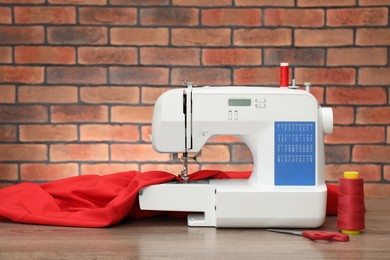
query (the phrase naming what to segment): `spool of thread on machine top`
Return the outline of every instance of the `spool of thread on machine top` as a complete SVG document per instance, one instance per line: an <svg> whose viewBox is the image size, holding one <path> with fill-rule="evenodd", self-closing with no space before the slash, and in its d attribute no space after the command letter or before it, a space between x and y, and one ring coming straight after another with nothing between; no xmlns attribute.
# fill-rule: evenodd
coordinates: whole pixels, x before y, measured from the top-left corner
<svg viewBox="0 0 390 260"><path fill-rule="evenodd" d="M287 88L289 84L289 63L280 63L280 88L285 87Z"/></svg>
<svg viewBox="0 0 390 260"><path fill-rule="evenodd" d="M350 172L344 172L344 176L339 179L339 188L338 211L338 221L337 225L341 230L342 233L350 235L355 235L360 234L361 230L365 229L364 214L365 209L364 204L364 183L363 178L361 178L358 172L348 171Z"/></svg>

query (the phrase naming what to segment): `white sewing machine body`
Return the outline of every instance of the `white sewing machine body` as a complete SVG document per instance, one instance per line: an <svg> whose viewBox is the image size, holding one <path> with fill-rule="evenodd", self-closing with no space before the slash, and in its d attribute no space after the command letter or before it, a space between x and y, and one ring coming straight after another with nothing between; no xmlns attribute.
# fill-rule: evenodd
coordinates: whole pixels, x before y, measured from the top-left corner
<svg viewBox="0 0 390 260"><path fill-rule="evenodd" d="M152 141L155 151L167 153L190 152L197 153L210 138L219 135L229 135L236 136L243 140L252 152L254 165L251 177L247 180L212 180L194 183L171 183L148 186L139 193L140 209L151 210L192 212L188 215L188 226L241 227L280 227L299 228L318 227L324 222L326 210L326 187L324 177L324 151L323 134L332 132L333 119L331 110L321 108L314 97L306 91L283 88L251 87L230 87L206 87L169 90L161 95L155 105L152 124Z"/></svg>

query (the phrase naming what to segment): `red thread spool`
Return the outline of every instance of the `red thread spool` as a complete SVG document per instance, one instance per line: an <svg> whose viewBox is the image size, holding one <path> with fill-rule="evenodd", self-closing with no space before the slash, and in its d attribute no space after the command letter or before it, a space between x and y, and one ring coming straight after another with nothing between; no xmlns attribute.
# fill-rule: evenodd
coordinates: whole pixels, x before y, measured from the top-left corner
<svg viewBox="0 0 390 260"><path fill-rule="evenodd" d="M351 235L355 235L360 234L360 231L365 228L364 211L365 213L364 198L364 185L363 178L360 177L358 172L344 172L344 177L339 178L339 189L338 212L338 221L337 225L341 230L342 233Z"/></svg>
<svg viewBox="0 0 390 260"><path fill-rule="evenodd" d="M289 81L289 64L287 63L280 63L280 87L288 87Z"/></svg>

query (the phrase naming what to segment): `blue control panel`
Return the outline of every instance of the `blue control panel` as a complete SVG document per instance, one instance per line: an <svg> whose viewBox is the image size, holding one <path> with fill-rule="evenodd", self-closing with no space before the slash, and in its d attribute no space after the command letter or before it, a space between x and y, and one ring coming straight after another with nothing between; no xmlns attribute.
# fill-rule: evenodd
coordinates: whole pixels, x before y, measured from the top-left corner
<svg viewBox="0 0 390 260"><path fill-rule="evenodd" d="M275 139L274 143L275 147L274 156L275 154L275 185L280 186L294 185L301 186L306 186L315 185L315 143L316 137L315 122L274 122Z"/></svg>

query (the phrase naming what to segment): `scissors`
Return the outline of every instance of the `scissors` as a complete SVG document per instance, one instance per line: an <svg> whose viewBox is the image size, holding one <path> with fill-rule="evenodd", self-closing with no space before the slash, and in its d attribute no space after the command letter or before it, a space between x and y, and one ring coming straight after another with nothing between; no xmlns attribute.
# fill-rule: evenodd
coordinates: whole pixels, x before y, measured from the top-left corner
<svg viewBox="0 0 390 260"><path fill-rule="evenodd" d="M290 234L294 235L301 236L308 238L312 240L319 240L334 241L345 242L349 241L349 237L348 235L336 232L322 231L311 230L305 231L301 231L282 229L265 229L268 231L282 233Z"/></svg>

